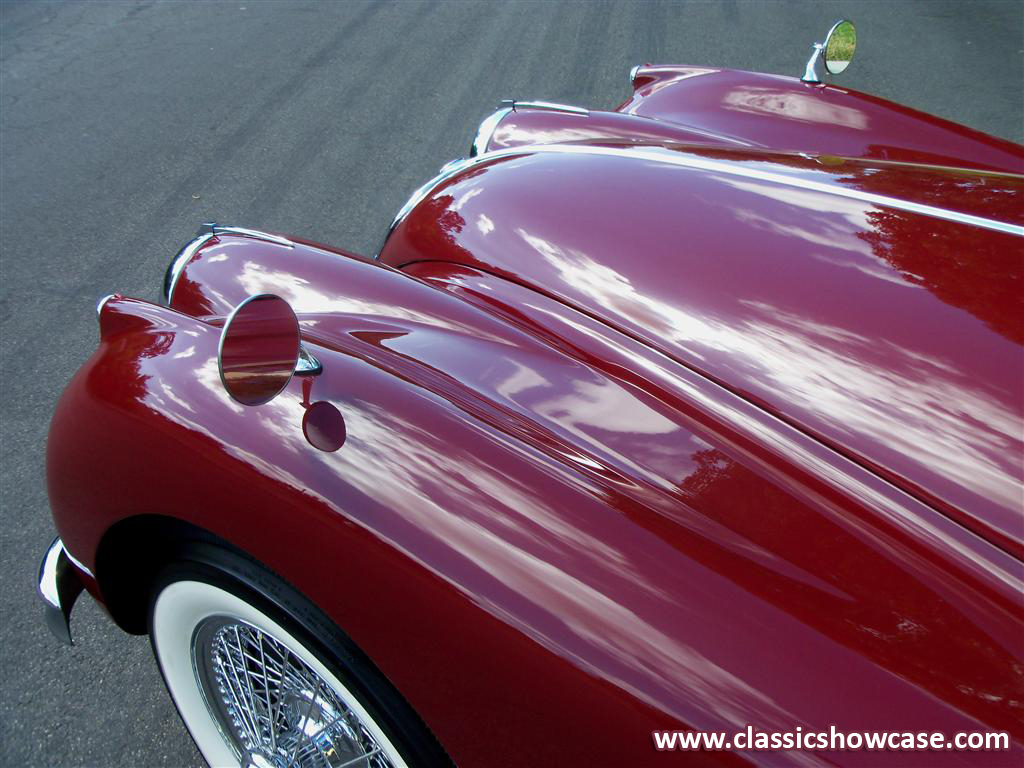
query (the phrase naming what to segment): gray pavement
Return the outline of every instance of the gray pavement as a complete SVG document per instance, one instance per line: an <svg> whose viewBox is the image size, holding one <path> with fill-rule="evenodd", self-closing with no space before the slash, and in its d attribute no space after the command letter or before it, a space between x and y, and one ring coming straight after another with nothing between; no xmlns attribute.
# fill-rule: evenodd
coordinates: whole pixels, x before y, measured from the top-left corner
<svg viewBox="0 0 1024 768"><path fill-rule="evenodd" d="M0 263L0 427L0 764L12 766L190 766L202 763L164 692L145 638L122 636L86 598L73 616L77 647L64 649L45 632L34 596L34 578L39 556L52 535L44 482L44 448L48 419L59 391L96 344L95 300L112 291L154 299L167 261L202 219L293 233L367 253L375 251L396 209L445 161L465 153L479 121L503 97L536 98L608 109L626 98L629 67L643 61L719 65L799 75L813 42L843 13L856 20L860 39L856 60L839 82L1018 141L1024 138L1024 9L1020 2L673 3L263 2L5 2L0 3Z"/></svg>

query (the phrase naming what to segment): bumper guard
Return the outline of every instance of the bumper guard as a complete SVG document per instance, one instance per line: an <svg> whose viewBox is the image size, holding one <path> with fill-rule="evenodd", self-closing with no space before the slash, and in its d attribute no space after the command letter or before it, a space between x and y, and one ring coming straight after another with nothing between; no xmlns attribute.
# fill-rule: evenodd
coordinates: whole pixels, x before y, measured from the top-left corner
<svg viewBox="0 0 1024 768"><path fill-rule="evenodd" d="M61 641L69 645L73 645L70 629L70 616L72 608L83 588L82 584L59 536L49 546L40 566L38 581L38 588L45 607L45 619L50 630Z"/></svg>

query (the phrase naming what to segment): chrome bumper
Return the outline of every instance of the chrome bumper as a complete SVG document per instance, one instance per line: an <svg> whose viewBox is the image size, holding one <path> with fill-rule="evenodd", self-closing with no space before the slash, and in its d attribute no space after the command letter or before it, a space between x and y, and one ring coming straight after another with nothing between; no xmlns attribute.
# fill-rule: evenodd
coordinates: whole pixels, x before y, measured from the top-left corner
<svg viewBox="0 0 1024 768"><path fill-rule="evenodd" d="M41 563L38 580L38 589L45 606L45 619L50 630L61 641L69 645L73 644L70 632L70 616L72 608L83 587L59 536L51 543Z"/></svg>

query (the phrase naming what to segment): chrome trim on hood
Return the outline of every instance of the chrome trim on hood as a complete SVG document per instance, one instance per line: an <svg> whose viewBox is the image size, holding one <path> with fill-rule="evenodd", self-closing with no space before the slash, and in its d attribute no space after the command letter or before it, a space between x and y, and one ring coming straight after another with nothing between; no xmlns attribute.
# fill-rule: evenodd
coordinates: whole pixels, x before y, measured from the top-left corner
<svg viewBox="0 0 1024 768"><path fill-rule="evenodd" d="M481 122L470 150L470 157L475 157L486 152L486 148L497 126L506 115L513 111L512 106L507 106L499 109L488 116Z"/></svg>
<svg viewBox="0 0 1024 768"><path fill-rule="evenodd" d="M434 188L447 179L455 175L462 170L471 166L484 159L489 159L496 154L490 152L467 158L461 158L451 161L441 168L438 174L416 190L396 214L385 236L382 244L375 258L379 259L384 246L394 230L415 206L419 204Z"/></svg>
<svg viewBox="0 0 1024 768"><path fill-rule="evenodd" d="M471 147L470 157L474 157L484 154L497 126L510 112L514 112L519 108L557 112L582 116L589 116L590 110L580 107L543 101L530 101L502 100L502 107L485 118L481 123Z"/></svg>
<svg viewBox="0 0 1024 768"><path fill-rule="evenodd" d="M282 236L251 229L229 226L220 226L215 224L211 226L214 235L232 235L243 236L292 248L294 247L294 243L290 240Z"/></svg>
<svg viewBox="0 0 1024 768"><path fill-rule="evenodd" d="M552 153L581 154L628 157L694 169L754 179L782 185L800 188L951 221L962 223L1024 237L1024 227L1000 221L928 205L844 187L839 187L819 182L692 156L686 157L653 147L619 148L569 144L563 145L531 145L488 153L488 157L504 156L520 153Z"/></svg>
<svg viewBox="0 0 1024 768"><path fill-rule="evenodd" d="M585 108L557 103L542 101L512 101L511 107L514 112L519 108L534 109L539 110L550 111L587 116L591 113Z"/></svg>
<svg viewBox="0 0 1024 768"><path fill-rule="evenodd" d="M197 235L178 252L171 262L165 274L163 286L163 297L165 305L170 305L176 283L185 266L200 248L213 238L219 235L233 235L247 237L279 245L290 248L294 248L294 242L284 237L256 230L230 226L220 226L213 222L208 222L200 225Z"/></svg>
<svg viewBox="0 0 1024 768"><path fill-rule="evenodd" d="M399 211L388 231L388 237L408 213L440 183L464 169L481 162L509 156L546 153L607 156L654 162L727 175L748 178L813 191L918 214L1024 237L1024 227L1000 221L933 206L815 181L699 157L687 156L658 147L640 146L626 148L597 146L581 144L548 144L544 145L526 145L489 151L478 156L449 163L438 176L418 189ZM987 173L970 169L964 170L973 173Z"/></svg>

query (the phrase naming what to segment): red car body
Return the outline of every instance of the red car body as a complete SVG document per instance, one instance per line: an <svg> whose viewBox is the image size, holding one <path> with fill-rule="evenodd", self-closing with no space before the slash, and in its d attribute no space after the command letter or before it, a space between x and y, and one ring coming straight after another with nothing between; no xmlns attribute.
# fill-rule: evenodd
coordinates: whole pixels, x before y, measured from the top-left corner
<svg viewBox="0 0 1024 768"><path fill-rule="evenodd" d="M990 764L1019 765L1024 756L1024 641L1022 513L1024 148L866 95L782 77L724 70L649 66L634 72L634 97L610 114L512 105L485 123L471 159L449 165L402 209L377 260L292 238L290 245L243 235L211 236L181 266L168 307L115 296L101 306L99 348L68 386L54 414L48 450L49 493L57 528L85 586L127 630L139 631L138 591L146 560L176 520L227 540L287 579L341 626L406 697L459 766L666 764L650 738L654 729L902 731L1006 731L1012 749L983 755ZM269 404L248 410L229 399L216 373L219 324L239 301L263 292L288 299L323 373L298 379ZM907 762L900 752L776 752L690 752L695 762L872 765ZM340 451L317 451L302 434L303 406L324 399L342 411L347 434ZM944 751L910 754L931 765L977 764L978 753Z"/></svg>

